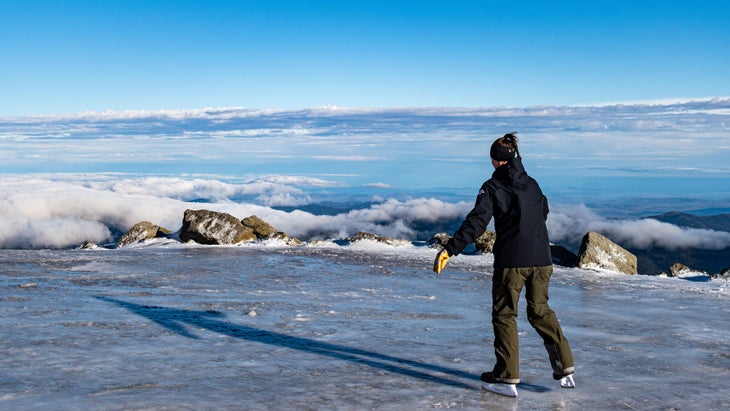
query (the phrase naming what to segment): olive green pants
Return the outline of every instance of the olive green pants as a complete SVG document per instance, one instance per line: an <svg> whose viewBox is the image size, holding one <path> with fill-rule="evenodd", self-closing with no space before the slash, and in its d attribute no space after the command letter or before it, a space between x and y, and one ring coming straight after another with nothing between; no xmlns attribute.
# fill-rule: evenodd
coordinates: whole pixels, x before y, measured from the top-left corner
<svg viewBox="0 0 730 411"><path fill-rule="evenodd" d="M496 362L493 373L496 380L505 383L519 383L519 340L516 320L518 313L518 303L521 292L524 286L527 303L527 317L529 322L543 339L555 377L572 374L574 365L572 353L567 340L563 334L556 315L548 304L548 286L553 270L552 266L494 269L492 293L492 321L494 332L494 343Z"/></svg>

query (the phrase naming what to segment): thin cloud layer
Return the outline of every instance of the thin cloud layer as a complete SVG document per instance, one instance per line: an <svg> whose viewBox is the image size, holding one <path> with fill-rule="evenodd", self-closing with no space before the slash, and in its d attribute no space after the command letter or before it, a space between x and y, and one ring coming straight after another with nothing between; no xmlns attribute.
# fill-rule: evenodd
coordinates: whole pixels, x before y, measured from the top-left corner
<svg viewBox="0 0 730 411"><path fill-rule="evenodd" d="M523 154L550 177L572 175L730 175L730 167L725 160L730 153L730 99L706 99L658 104L623 104L581 107L533 107L370 109L350 109L331 107L295 111L257 110L234 108L187 110L88 112L65 116L0 117L0 171L12 173L103 171L137 172L141 167L162 174L194 173L221 174L301 174L303 169L320 176L328 172L361 176L397 187L413 185L415 176L438 179L432 170L439 166L455 167L465 170L463 175L476 175L482 168L489 141L514 128L521 133ZM394 163L406 168L405 173L392 173Z"/></svg>

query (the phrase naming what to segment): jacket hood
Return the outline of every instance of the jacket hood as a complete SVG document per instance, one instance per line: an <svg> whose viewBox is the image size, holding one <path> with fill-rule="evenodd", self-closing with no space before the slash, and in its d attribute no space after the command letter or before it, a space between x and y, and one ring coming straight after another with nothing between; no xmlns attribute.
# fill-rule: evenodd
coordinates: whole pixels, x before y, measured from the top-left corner
<svg viewBox="0 0 730 411"><path fill-rule="evenodd" d="M529 177L526 172L522 163L521 158L514 158L504 165L496 169L493 174L492 177L507 185L516 187L523 185L529 181Z"/></svg>

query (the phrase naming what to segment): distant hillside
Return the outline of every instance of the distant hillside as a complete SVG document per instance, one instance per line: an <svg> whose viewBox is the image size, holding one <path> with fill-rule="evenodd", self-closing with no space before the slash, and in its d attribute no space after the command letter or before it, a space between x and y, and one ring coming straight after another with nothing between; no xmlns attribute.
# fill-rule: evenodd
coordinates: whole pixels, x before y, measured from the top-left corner
<svg viewBox="0 0 730 411"><path fill-rule="evenodd" d="M297 206L275 206L271 208L287 212L298 210L308 212L317 215L327 215L332 216L347 213L353 210L366 209L370 208L376 202L363 202L359 203L341 202L322 202L320 203L315 203Z"/></svg>
<svg viewBox="0 0 730 411"><path fill-rule="evenodd" d="M695 269L712 273L717 273L726 268L730 267L730 249L718 250L686 249L672 250L656 247L648 249L635 249L628 247L630 251L636 255L639 260L640 272L651 274L662 272L668 272L668 267L676 261ZM659 215L647 217L672 224L681 227L713 230L730 232L730 214L722 214L710 216L698 216L675 211Z"/></svg>
<svg viewBox="0 0 730 411"><path fill-rule="evenodd" d="M705 229L710 229L718 231L725 231L730 232L730 214L722 214L710 216L697 216L675 211L664 213L664 214L654 216L646 217L673 224L682 227Z"/></svg>
<svg viewBox="0 0 730 411"><path fill-rule="evenodd" d="M693 269L706 272L710 274L715 273L719 273L723 270L730 267L730 248L719 250L687 249L671 250L663 248L655 247L648 249L636 249L629 247L625 247L636 256L638 260L639 272L643 274L658 274L662 272L669 273L669 267L674 263L679 262Z"/></svg>

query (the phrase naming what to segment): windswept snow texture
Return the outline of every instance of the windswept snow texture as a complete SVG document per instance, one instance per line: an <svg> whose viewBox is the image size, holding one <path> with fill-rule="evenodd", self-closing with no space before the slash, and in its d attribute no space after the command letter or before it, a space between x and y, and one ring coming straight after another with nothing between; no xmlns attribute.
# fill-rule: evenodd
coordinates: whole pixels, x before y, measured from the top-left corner
<svg viewBox="0 0 730 411"><path fill-rule="evenodd" d="M417 246L329 245L290 248L261 244L233 247L208 247L162 243L113 250L66 251L8 250L0 251L0 410L156 410L181 409L414 410L418 409L511 410L693 409L716 410L729 409L730 347L730 281L697 281L556 268L551 287L551 303L575 352L577 389L562 389L554 382L541 340L526 322L522 304L520 318L522 380L517 400L480 391L478 375L493 366L492 335L490 320L492 256L455 256L440 277L429 271L435 250Z"/></svg>

